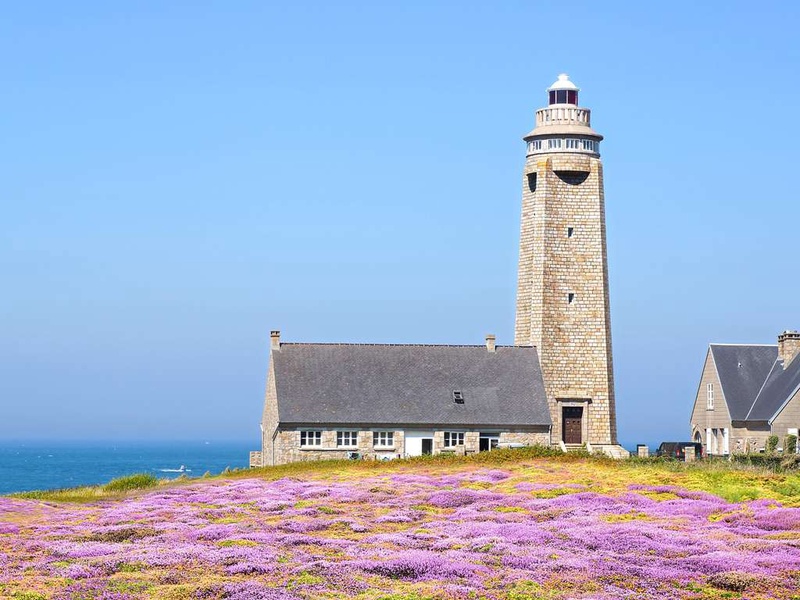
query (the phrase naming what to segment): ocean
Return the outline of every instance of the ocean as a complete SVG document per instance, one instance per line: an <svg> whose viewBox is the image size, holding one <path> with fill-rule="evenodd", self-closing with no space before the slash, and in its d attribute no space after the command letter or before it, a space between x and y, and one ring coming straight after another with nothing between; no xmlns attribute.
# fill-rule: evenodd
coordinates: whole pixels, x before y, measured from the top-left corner
<svg viewBox="0 0 800 600"><path fill-rule="evenodd" d="M248 468L250 450L256 448L256 442L219 442L213 441L179 442L95 442L2 441L0 445L0 494L22 491L62 488L105 483L114 478L135 473L150 473L160 478L173 478L181 475L181 465L185 466L185 474L191 477L200 477L205 473L217 474L228 468Z"/></svg>

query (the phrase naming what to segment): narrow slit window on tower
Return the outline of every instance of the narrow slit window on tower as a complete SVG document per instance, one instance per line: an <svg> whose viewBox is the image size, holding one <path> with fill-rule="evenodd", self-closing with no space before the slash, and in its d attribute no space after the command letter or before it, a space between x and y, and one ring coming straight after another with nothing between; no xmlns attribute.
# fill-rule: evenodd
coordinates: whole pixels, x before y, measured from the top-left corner
<svg viewBox="0 0 800 600"><path fill-rule="evenodd" d="M460 390L454 390L453 393L453 399L456 404L464 404L464 399L463 392Z"/></svg>
<svg viewBox="0 0 800 600"><path fill-rule="evenodd" d="M537 184L537 173L528 173L527 176L528 187L530 192L535 192Z"/></svg>
<svg viewBox="0 0 800 600"><path fill-rule="evenodd" d="M569 238L573 237L574 233L574 227L568 227L567 230L567 237Z"/></svg>
<svg viewBox="0 0 800 600"><path fill-rule="evenodd" d="M576 294L574 293L568 293L568 304L571 304L575 302L576 298Z"/></svg>

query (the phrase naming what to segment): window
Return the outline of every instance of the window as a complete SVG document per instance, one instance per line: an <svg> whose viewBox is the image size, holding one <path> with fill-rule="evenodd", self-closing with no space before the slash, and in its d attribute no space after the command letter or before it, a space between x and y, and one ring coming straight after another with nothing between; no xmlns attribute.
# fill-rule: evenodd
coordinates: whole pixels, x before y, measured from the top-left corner
<svg viewBox="0 0 800 600"><path fill-rule="evenodd" d="M549 100L551 104L556 103L560 104L569 103L573 104L577 103L577 92L570 90L554 90L549 92Z"/></svg>
<svg viewBox="0 0 800 600"><path fill-rule="evenodd" d="M714 387L713 383L707 383L707 410L714 410Z"/></svg>
<svg viewBox="0 0 800 600"><path fill-rule="evenodd" d="M458 390L454 390L453 393L453 399L455 403L459 404L463 404L464 402L464 396L462 391Z"/></svg>
<svg viewBox="0 0 800 600"><path fill-rule="evenodd" d="M357 447L357 431L337 431L337 447Z"/></svg>
<svg viewBox="0 0 800 600"><path fill-rule="evenodd" d="M536 140L532 142L533 151L534 150L541 150L542 148L542 140Z"/></svg>
<svg viewBox="0 0 800 600"><path fill-rule="evenodd" d="M304 430L300 432L300 446L322 446L322 431L314 431Z"/></svg>
<svg viewBox="0 0 800 600"><path fill-rule="evenodd" d="M575 302L576 298L576 294L574 293L568 293L568 304L571 304Z"/></svg>
<svg viewBox="0 0 800 600"><path fill-rule="evenodd" d="M576 149L576 150L580 148L580 140L576 139L567 139L566 141L565 139L566 148L571 149Z"/></svg>
<svg viewBox="0 0 800 600"><path fill-rule="evenodd" d="M567 237L569 238L573 237L574 233L574 227L568 227L567 230Z"/></svg>
<svg viewBox="0 0 800 600"><path fill-rule="evenodd" d="M373 433L373 445L376 447L394 447L393 434L395 432L384 431L377 431Z"/></svg>
<svg viewBox="0 0 800 600"><path fill-rule="evenodd" d="M559 150L562 146L562 140L560 139L549 139L548 142L548 148L551 149L558 148Z"/></svg>
<svg viewBox="0 0 800 600"><path fill-rule="evenodd" d="M464 445L464 432L449 432L445 431L444 434L444 447L452 447Z"/></svg>

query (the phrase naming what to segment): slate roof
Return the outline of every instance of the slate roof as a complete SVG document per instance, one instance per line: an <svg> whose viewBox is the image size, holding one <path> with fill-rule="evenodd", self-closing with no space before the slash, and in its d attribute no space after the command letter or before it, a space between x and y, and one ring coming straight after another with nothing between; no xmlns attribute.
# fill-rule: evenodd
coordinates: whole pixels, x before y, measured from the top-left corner
<svg viewBox="0 0 800 600"><path fill-rule="evenodd" d="M746 420L748 413L753 405L755 399L765 382L777 358L778 352L777 345L753 345L711 344L710 347L729 412L732 420Z"/></svg>
<svg viewBox="0 0 800 600"><path fill-rule="evenodd" d="M278 419L283 424L379 425L546 426L551 423L537 351L532 347L514 347L498 346L494 354L482 346L336 344L304 344L282 343L280 349L272 352L278 401ZM455 404L453 390L463 391L464 404Z"/></svg>
<svg viewBox="0 0 800 600"><path fill-rule="evenodd" d="M777 360L765 383L747 416L747 420L771 421L786 402L800 386L800 356L789 364L788 368L784 369L783 361Z"/></svg>

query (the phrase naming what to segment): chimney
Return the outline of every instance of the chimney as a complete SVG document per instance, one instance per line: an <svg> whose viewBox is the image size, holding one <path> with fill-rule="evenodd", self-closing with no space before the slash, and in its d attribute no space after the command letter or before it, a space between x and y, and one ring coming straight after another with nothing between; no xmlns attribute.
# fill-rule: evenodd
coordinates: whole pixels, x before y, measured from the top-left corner
<svg viewBox="0 0 800 600"><path fill-rule="evenodd" d="M272 330L270 333L271 346L271 350L276 351L280 351L280 330Z"/></svg>
<svg viewBox="0 0 800 600"><path fill-rule="evenodd" d="M485 338L487 351L493 354L496 350L496 338L494 334L487 334Z"/></svg>
<svg viewBox="0 0 800 600"><path fill-rule="evenodd" d="M785 370L799 353L800 355L800 333L797 331L792 331L786 330L778 336L778 358L784 362L783 366Z"/></svg>

